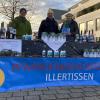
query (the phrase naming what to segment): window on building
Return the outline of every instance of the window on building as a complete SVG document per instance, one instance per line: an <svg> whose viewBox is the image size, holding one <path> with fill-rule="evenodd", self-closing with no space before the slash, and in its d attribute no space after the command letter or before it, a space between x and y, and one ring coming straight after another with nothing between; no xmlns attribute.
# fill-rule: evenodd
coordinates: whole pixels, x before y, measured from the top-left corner
<svg viewBox="0 0 100 100"><path fill-rule="evenodd" d="M100 30L100 19L99 17L96 21L96 29L97 31Z"/></svg>
<svg viewBox="0 0 100 100"><path fill-rule="evenodd" d="M84 34L84 33L86 30L86 23L81 23L79 24L80 32L80 33Z"/></svg>
<svg viewBox="0 0 100 100"><path fill-rule="evenodd" d="M98 3L94 5L84 9L83 10L78 12L77 15L77 17L79 17L86 14L90 13L99 9L100 9L100 3Z"/></svg>
<svg viewBox="0 0 100 100"><path fill-rule="evenodd" d="M88 21L87 24L87 30L89 31L93 31L94 29L94 22L92 21Z"/></svg>

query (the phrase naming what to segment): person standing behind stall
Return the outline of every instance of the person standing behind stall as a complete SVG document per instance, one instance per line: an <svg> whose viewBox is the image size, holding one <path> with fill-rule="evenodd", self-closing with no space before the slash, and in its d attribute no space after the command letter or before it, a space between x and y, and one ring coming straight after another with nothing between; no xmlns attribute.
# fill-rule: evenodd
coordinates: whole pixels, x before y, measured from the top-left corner
<svg viewBox="0 0 100 100"><path fill-rule="evenodd" d="M64 29L66 32L67 40L69 37L69 41L71 39L75 40L76 34L79 34L79 30L77 22L74 20L74 15L73 15L70 13L69 12L66 16L66 19L63 24L60 31L61 32L63 33Z"/></svg>
<svg viewBox="0 0 100 100"><path fill-rule="evenodd" d="M11 28L12 27L16 29L16 34L17 38L22 38L22 36L28 34L28 35L32 35L32 31L30 22L27 20L25 16L26 16L27 12L28 11L24 8L22 8L21 7L19 16L14 19L11 24Z"/></svg>
<svg viewBox="0 0 100 100"><path fill-rule="evenodd" d="M43 32L47 32L49 34L52 32L56 33L60 33L59 32L58 24L54 18L54 13L50 8L48 11L47 18L41 22L41 24L39 28L38 35L38 39L42 39L41 38Z"/></svg>

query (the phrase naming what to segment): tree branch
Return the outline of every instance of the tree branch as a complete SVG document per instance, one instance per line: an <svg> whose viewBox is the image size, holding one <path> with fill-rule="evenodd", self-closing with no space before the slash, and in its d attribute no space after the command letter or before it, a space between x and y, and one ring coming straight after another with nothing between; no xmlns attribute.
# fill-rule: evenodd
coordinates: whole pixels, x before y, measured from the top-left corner
<svg viewBox="0 0 100 100"><path fill-rule="evenodd" d="M23 5L20 1L18 2L15 0L1 0L0 3L1 3L0 8L0 13L5 16L11 19L11 20L14 19L14 15L16 14L18 8L19 11L20 6L29 6L27 5Z"/></svg>

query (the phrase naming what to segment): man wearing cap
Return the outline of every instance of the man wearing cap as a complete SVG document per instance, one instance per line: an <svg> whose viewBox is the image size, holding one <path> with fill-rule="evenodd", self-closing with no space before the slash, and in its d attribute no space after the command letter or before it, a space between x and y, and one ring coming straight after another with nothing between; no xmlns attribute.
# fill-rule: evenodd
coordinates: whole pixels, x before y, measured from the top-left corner
<svg viewBox="0 0 100 100"><path fill-rule="evenodd" d="M20 15L14 19L11 23L11 27L15 28L16 30L16 34L17 38L22 38L22 36L27 34L30 35L32 34L31 24L30 23L26 18L25 15L26 17L27 11L25 8L21 8L20 11Z"/></svg>
<svg viewBox="0 0 100 100"><path fill-rule="evenodd" d="M38 37L38 39L42 39L41 38L43 32L47 32L48 34L52 33L50 32L59 33L58 24L54 18L54 13L50 8L48 11L47 18L41 22L41 24L39 28Z"/></svg>
<svg viewBox="0 0 100 100"><path fill-rule="evenodd" d="M69 12L66 16L66 19L63 24L60 31L61 31L63 34L65 29L67 37L70 37L68 38L72 37L74 41L76 34L79 34L79 30L78 25L76 21L73 19L75 18L74 15L73 15L70 13Z"/></svg>

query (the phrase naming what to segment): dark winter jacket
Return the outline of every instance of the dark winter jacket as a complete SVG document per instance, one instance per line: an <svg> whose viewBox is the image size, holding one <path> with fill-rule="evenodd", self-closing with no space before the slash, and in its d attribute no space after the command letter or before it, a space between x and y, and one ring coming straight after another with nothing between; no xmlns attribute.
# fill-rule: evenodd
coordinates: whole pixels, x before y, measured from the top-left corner
<svg viewBox="0 0 100 100"><path fill-rule="evenodd" d="M79 34L79 30L77 22L73 20L69 21L64 22L61 28L60 32L62 32L63 27L70 28L70 32L73 37L75 37L76 34Z"/></svg>
<svg viewBox="0 0 100 100"><path fill-rule="evenodd" d="M39 26L38 38L41 38L43 32L47 32L48 34L52 33L50 32L59 33L58 24L53 17L53 19L49 19L48 16L45 21L44 19L41 23L40 28Z"/></svg>

